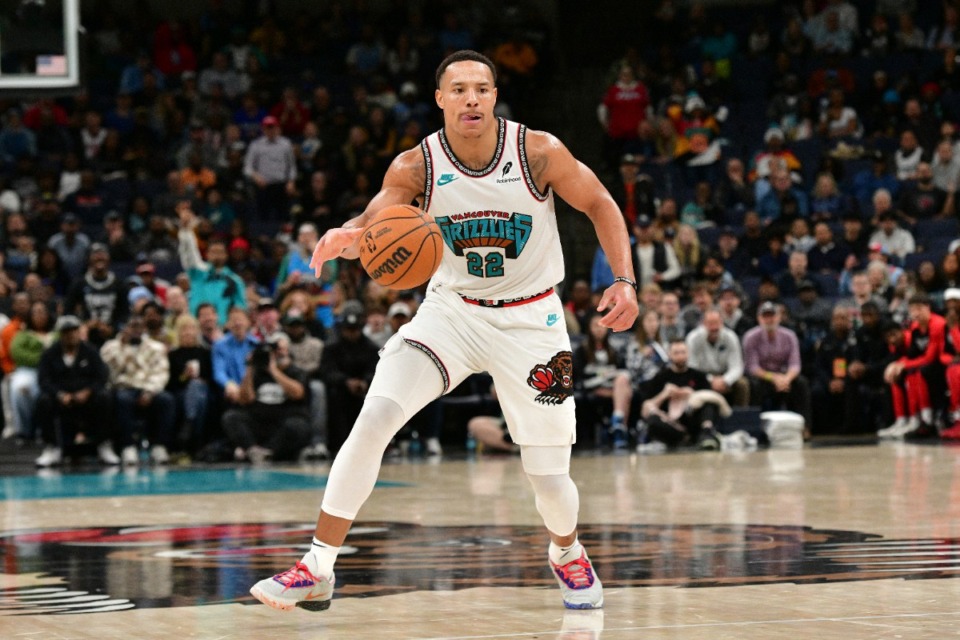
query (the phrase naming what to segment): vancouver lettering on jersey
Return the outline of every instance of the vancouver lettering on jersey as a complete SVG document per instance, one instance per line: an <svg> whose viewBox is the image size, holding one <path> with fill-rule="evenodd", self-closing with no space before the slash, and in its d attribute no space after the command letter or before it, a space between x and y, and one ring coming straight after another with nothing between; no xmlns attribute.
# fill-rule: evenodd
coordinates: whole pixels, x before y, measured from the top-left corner
<svg viewBox="0 0 960 640"><path fill-rule="evenodd" d="M533 221L532 216L518 213L510 213L499 211L476 211L435 218L447 246L458 256L464 256L464 249L480 247L494 247L504 249L504 257L514 259L522 253L532 233Z"/></svg>

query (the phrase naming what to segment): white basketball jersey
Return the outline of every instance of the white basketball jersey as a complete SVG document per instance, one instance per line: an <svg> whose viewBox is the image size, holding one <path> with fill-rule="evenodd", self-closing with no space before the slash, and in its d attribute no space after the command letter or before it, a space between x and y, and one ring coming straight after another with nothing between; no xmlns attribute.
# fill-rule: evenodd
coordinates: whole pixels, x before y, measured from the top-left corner
<svg viewBox="0 0 960 640"><path fill-rule="evenodd" d="M424 139L421 144L426 166L426 177L424 209L433 216L440 228L446 246L441 264L431 281L431 286L441 284L467 296L484 299L510 299L533 295L554 286L563 279L565 273L552 192L541 193L532 179L525 153L525 126L499 118L497 147L490 164L481 170L470 170L455 157L442 129Z"/></svg>

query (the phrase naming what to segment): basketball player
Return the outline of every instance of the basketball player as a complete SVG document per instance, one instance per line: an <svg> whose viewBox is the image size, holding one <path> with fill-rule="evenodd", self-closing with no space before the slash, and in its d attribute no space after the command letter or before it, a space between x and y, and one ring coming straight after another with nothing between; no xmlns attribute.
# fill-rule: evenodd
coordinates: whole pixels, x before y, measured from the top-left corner
<svg viewBox="0 0 960 640"><path fill-rule="evenodd" d="M333 563L359 510L374 488L384 450L402 425L428 403L455 387L471 373L486 371L493 377L512 439L520 447L522 464L536 494L536 505L550 535L549 564L557 578L566 608L595 609L603 604L602 585L577 537L578 491L569 474L571 446L575 438L571 351L561 302L553 287L565 276L553 200L554 192L591 219L617 280L601 296L602 325L619 332L631 327L639 311L627 231L618 207L591 170L577 160L555 137L493 116L497 95L495 65L474 51L459 51L447 57L437 68L435 102L443 110L444 128L426 138L419 147L402 153L391 163L381 189L362 215L325 234L317 244L311 265L316 268L336 257L357 258L357 241L365 224L383 207L416 202L436 219L448 246L417 315L386 343L360 415L331 469L311 550L292 569L257 583L250 592L264 603L280 610L329 608L334 584Z"/></svg>

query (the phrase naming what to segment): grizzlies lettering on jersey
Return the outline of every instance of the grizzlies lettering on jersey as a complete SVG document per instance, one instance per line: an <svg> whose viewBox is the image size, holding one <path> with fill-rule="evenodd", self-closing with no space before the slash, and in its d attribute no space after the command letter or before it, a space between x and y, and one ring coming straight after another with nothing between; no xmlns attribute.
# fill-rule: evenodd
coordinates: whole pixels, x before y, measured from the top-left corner
<svg viewBox="0 0 960 640"><path fill-rule="evenodd" d="M564 276L564 266L551 190L541 192L531 177L525 149L525 126L500 118L496 151L488 166L479 170L469 169L456 158L442 130L425 138L421 145L426 165L426 177L424 209L432 215L440 228L447 250L431 283L448 286L468 296L484 299L512 299L539 293L557 284Z"/></svg>
<svg viewBox="0 0 960 640"><path fill-rule="evenodd" d="M529 239L533 228L533 221L531 216L519 213L483 211L434 218L441 230L445 243L457 256L462 256L466 248L483 247L498 247L505 249L505 257L515 259L521 254Z"/></svg>

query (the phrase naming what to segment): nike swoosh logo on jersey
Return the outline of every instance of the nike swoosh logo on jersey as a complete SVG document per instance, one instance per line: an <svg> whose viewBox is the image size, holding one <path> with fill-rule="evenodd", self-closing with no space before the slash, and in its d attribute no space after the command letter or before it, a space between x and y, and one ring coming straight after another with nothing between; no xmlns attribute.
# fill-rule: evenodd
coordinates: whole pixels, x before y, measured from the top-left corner
<svg viewBox="0 0 960 640"><path fill-rule="evenodd" d="M546 325L549 326L553 326L557 322L559 318L558 318L557 314L549 314L546 320Z"/></svg>
<svg viewBox="0 0 960 640"><path fill-rule="evenodd" d="M443 186L452 182L458 178L452 174L442 174L437 181L437 186Z"/></svg>

